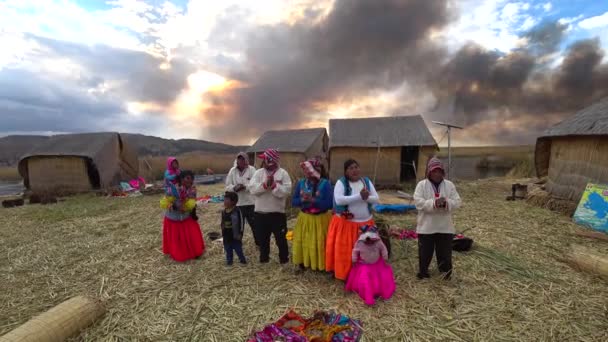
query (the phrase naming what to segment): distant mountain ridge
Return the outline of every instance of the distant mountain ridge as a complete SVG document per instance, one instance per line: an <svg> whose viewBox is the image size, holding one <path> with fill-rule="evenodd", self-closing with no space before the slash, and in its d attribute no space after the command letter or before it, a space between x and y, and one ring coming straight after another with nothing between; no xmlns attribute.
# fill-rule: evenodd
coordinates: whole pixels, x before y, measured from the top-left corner
<svg viewBox="0 0 608 342"><path fill-rule="evenodd" d="M248 148L248 146L236 146L225 144L193 139L182 139L176 140L138 134L120 133L127 143L135 148L140 156L161 156L178 155L195 152L206 153L235 154ZM50 137L46 136L20 135L0 137L0 166L11 166L15 165L23 155L27 153L34 147L46 141Z"/></svg>

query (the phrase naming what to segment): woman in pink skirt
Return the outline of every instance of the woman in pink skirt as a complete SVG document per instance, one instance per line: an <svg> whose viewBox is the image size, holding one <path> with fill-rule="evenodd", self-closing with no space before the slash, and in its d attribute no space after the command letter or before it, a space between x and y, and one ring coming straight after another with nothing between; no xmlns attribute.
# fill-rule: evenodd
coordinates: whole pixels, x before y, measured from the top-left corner
<svg viewBox="0 0 608 342"><path fill-rule="evenodd" d="M386 300L391 298L396 288L395 284L393 271L390 265L386 262L388 259L388 253L386 247L379 236L377 227L367 225L361 228L362 233L356 242L352 254L352 258L353 266L349 274L346 286L346 290L358 293L367 305L374 305L376 296Z"/></svg>

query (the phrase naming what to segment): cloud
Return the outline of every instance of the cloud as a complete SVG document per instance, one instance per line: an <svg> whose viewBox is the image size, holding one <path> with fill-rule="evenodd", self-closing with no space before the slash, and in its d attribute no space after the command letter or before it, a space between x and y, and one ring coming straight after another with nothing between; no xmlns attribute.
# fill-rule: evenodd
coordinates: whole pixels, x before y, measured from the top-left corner
<svg viewBox="0 0 608 342"><path fill-rule="evenodd" d="M371 2L363 1L337 0L331 12L322 20L318 22L302 19L292 24L263 25L252 30L247 37L245 82L248 86L209 96L220 106L207 111L206 116L238 115L238 121L224 122L213 129L214 138L243 137L242 129L246 126L250 134L258 134L270 127L296 127L308 121L310 114L339 98L348 101L365 93L367 89L390 89L403 83L407 75L412 83L432 72L430 68L441 55L430 40L430 35L433 30L441 29L449 20L445 1L408 1L380 0Z"/></svg>
<svg viewBox="0 0 608 342"><path fill-rule="evenodd" d="M449 27L451 18L447 2L386 1L364 3L337 1L331 11L323 20L312 23L304 19L288 24L267 25L253 29L247 37L243 80L246 86L210 95L210 99L218 105L202 114L209 117L226 116L239 119L228 123L223 122L212 130L213 137L238 140L242 135L256 135L269 128L299 127L312 121L321 123L320 117L348 117L424 113L427 118L439 117L472 126L467 132L471 136L513 142L530 141L551 122L563 118L601 96L608 95L603 74L606 66L600 63L603 53L596 41L586 41L571 45L561 63L554 62L568 26L557 22L543 22L516 35L517 46L504 53L470 42L453 54L433 37L433 32ZM521 27L527 16L522 12L531 8L526 3L499 3L495 8L504 22ZM407 89L388 101L380 100L381 94L393 92L398 88ZM437 99L440 111L429 111ZM445 101L453 103L450 110L444 110ZM538 115L546 116L547 120L531 120ZM416 18L409 17L409 13L419 13ZM493 130L488 129L490 121L494 126Z"/></svg>
<svg viewBox="0 0 608 342"><path fill-rule="evenodd" d="M474 42L490 50L496 50L506 53L517 47L520 43L521 32L528 30L538 23L538 19L530 13L530 4L523 2L512 2L505 0L465 0L453 4L452 12L458 13L458 18L447 27L438 38L444 42L453 53L469 42Z"/></svg>
<svg viewBox="0 0 608 342"><path fill-rule="evenodd" d="M575 17L560 18L558 21L558 23L565 25L567 25L578 22L579 21L585 17L582 14Z"/></svg>
<svg viewBox="0 0 608 342"><path fill-rule="evenodd" d="M605 13L601 15L588 18L581 20L578 24L579 27L589 30L594 29L606 27L608 26L608 12L605 12Z"/></svg>
<svg viewBox="0 0 608 342"><path fill-rule="evenodd" d="M30 129L40 131L126 130L175 137L202 137L234 143L247 142L267 129L325 125L329 117L349 117L424 114L427 119L439 117L468 125L465 137L473 141L529 141L545 127L605 94L607 66L601 61L606 57L599 43L608 44L608 30L601 24L607 14L583 20L582 16L549 22L540 18L556 11L551 2L541 3L501 0L428 1L420 0L333 1L233 0L220 2L192 1L180 8L170 3L135 0L110 1L107 8L90 11L65 1L6 0L0 4L0 43L11 48L0 51L0 85L17 89L0 90L0 107L11 121L9 131L27 131L26 117L46 124L44 129L33 123ZM210 87L204 86L215 77L204 72L216 73L227 80ZM598 36L600 40L571 41L575 32L577 37ZM194 87L187 81L202 75L202 81ZM567 41L570 45L566 51L560 51ZM563 38L574 28L569 39Z"/></svg>
<svg viewBox="0 0 608 342"><path fill-rule="evenodd" d="M163 130L169 127L163 108L170 105L187 85L187 78L195 69L186 61L177 57L171 60L168 68L162 71L159 67L164 60L141 51L129 50L100 45L89 46L30 35L23 37L32 47L25 55L25 61L14 67L6 67L0 71L0 106L3 117L2 131L66 131L70 132L120 130L146 132L167 135ZM143 115L133 115L126 104L134 101L154 104L154 108Z"/></svg>
<svg viewBox="0 0 608 342"><path fill-rule="evenodd" d="M87 86L94 87L105 82L116 85L109 89L129 101L141 101L168 104L175 100L180 91L186 87L186 77L195 71L194 66L180 58L174 58L161 69L161 65L166 62L161 58L155 57L145 52L120 49L102 45L88 46L29 35L28 39L34 40L41 48L40 54L44 54L45 58L67 60L81 67L91 82Z"/></svg>
<svg viewBox="0 0 608 342"><path fill-rule="evenodd" d="M47 79L40 75L21 70L5 70L0 71L0 105L3 114L3 131L24 131L28 130L39 131L89 131L101 128L99 122L108 118L119 118L124 111L121 102L109 97L90 95L84 92L77 85L58 82Z"/></svg>

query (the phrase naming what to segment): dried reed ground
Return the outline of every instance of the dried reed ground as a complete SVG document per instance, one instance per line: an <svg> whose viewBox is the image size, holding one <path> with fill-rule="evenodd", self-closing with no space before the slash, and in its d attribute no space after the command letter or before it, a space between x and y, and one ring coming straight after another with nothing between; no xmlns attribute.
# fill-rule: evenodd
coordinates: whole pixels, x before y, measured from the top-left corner
<svg viewBox="0 0 608 342"><path fill-rule="evenodd" d="M413 241L393 243L393 264L398 288L392 300L367 308L357 296L344 293L341 283L324 274L309 272L297 275L292 265L281 267L276 261L276 249L273 244L273 263L258 265L249 230L246 235L246 253L252 263L246 266L225 267L222 246L207 240L207 252L202 260L177 264L161 254L161 214L156 196L124 199L86 196L73 198L53 206L29 206L13 209L0 209L0 273L2 284L0 294L0 334L7 332L37 314L75 295L86 294L101 297L107 305L106 317L79 335L77 341L243 341L250 332L276 319L290 307L307 316L317 309L335 309L363 321L365 341L512 341L608 341L608 283L588 274L582 274L557 261L571 243L579 243L608 254L608 243L568 235L578 229L568 218L521 202L508 202L503 199L511 189L505 180L488 180L457 185L466 204L456 215L457 226L476 240L476 250L468 254L455 254L456 276L450 283L435 278L421 283L415 279L417 246ZM217 229L219 205L211 205L202 210L201 223L205 233ZM388 216L395 225L412 225L415 216ZM219 193L222 187L199 188L200 193Z"/></svg>

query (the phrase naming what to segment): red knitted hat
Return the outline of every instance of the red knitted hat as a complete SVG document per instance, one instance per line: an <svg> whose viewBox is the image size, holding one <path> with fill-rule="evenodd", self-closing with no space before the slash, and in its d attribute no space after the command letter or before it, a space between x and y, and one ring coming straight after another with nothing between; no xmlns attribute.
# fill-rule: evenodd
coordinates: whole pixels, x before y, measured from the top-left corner
<svg viewBox="0 0 608 342"><path fill-rule="evenodd" d="M427 166L427 175L428 175L433 171L437 169L439 169L445 172L445 170L443 164L438 158L434 157L430 159Z"/></svg>
<svg viewBox="0 0 608 342"><path fill-rule="evenodd" d="M273 161L278 163L280 159L280 155L278 151L275 149L268 149L263 152L265 153L260 154L259 158L263 159L269 162L271 162Z"/></svg>

